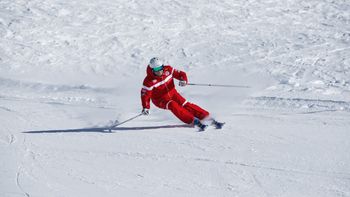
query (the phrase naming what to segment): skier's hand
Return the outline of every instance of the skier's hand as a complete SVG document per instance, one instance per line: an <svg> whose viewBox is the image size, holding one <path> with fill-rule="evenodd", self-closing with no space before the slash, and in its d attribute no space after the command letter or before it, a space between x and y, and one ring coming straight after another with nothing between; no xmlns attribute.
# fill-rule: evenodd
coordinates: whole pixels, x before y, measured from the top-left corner
<svg viewBox="0 0 350 197"><path fill-rule="evenodd" d="M149 109L145 108L144 108L141 113L144 115L149 115Z"/></svg>
<svg viewBox="0 0 350 197"><path fill-rule="evenodd" d="M180 80L179 82L179 86L183 86L182 87L187 85L187 81L183 80Z"/></svg>

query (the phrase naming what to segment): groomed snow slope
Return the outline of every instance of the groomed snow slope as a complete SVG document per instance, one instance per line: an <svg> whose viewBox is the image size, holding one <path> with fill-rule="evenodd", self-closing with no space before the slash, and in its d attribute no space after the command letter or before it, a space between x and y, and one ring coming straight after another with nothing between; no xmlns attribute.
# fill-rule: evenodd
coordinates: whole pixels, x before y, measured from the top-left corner
<svg viewBox="0 0 350 197"><path fill-rule="evenodd" d="M0 196L7 197L25 196L29 197L156 196L299 196L350 196L350 10L350 2L346 0L303 1L299 0L271 1L248 0L186 1L82 0L78 1L58 0L1 0L0 8ZM141 117L118 128L111 133L103 132L100 128L112 124L114 120L123 121L140 113L140 90L148 60L154 56L163 57L167 63L187 72L190 82L243 85L250 85L250 89L201 87L190 86L178 89L187 99L206 108L218 119L227 122L223 130L209 129L205 132L197 132L192 128L187 128L169 112L152 107L150 117Z"/></svg>

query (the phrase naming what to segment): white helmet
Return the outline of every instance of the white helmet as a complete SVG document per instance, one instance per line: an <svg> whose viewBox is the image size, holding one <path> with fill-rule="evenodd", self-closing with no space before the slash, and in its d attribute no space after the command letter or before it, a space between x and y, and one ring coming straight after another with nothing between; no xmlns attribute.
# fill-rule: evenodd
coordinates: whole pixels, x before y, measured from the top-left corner
<svg viewBox="0 0 350 197"><path fill-rule="evenodd" d="M164 61L160 60L161 59L157 57L153 57L150 61L149 65L152 69L157 68L163 66L163 62Z"/></svg>

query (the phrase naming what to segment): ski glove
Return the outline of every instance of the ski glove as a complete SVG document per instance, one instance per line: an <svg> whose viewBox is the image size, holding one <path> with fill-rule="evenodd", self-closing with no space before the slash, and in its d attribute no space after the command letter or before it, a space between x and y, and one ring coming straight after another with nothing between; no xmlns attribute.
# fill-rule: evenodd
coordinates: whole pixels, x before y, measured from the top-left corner
<svg viewBox="0 0 350 197"><path fill-rule="evenodd" d="M184 80L180 80L179 82L179 86L183 86L182 87L187 85L187 82Z"/></svg>
<svg viewBox="0 0 350 197"><path fill-rule="evenodd" d="M149 109L145 108L142 110L142 114L145 115L149 115Z"/></svg>

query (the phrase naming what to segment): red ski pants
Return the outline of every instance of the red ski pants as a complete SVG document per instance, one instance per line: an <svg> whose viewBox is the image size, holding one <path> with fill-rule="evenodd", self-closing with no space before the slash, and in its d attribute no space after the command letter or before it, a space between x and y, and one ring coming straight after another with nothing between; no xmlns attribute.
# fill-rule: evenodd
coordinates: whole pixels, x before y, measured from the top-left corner
<svg viewBox="0 0 350 197"><path fill-rule="evenodd" d="M178 118L185 123L190 124L194 123L193 122L195 117L201 120L209 116L209 112L194 104L186 101L186 99L181 96L178 92L175 92L171 98L166 100L158 101L160 102L154 101L152 102L158 107L164 109L168 109Z"/></svg>

